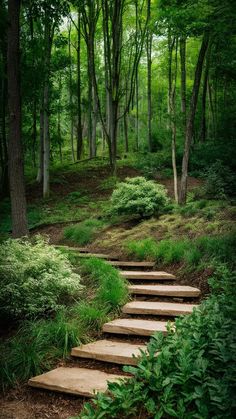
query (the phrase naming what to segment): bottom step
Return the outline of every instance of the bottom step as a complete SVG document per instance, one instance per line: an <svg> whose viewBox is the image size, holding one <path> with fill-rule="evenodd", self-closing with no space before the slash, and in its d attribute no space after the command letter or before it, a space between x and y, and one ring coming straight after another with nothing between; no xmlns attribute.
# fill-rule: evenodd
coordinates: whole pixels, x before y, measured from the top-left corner
<svg viewBox="0 0 236 419"><path fill-rule="evenodd" d="M103 325L103 331L108 333L121 334L133 335L144 336L152 336L156 332L161 332L165 334L167 333L167 322L163 321L157 321L137 319L116 319Z"/></svg>
<svg viewBox="0 0 236 419"><path fill-rule="evenodd" d="M94 393L101 392L105 392L107 389L107 382L113 382L127 377L120 375L108 374L101 371L83 368L73 368L61 367L30 379L28 382L29 385L33 387L66 393L88 397L94 396Z"/></svg>
<svg viewBox="0 0 236 419"><path fill-rule="evenodd" d="M72 349L71 355L77 357L87 358L94 359L107 362L111 362L121 364L132 365L136 365L141 354L140 350L145 351L147 346L140 344L133 344L126 342L121 342L106 340L100 340L92 343L87 344L76 347Z"/></svg>

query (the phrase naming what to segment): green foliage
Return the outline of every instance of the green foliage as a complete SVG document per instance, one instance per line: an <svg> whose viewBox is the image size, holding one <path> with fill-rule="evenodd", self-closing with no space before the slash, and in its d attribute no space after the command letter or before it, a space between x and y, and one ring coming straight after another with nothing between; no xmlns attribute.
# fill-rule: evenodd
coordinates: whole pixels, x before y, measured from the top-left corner
<svg viewBox="0 0 236 419"><path fill-rule="evenodd" d="M118 181L118 178L115 176L109 176L109 177L100 182L99 189L106 191L104 190L107 190L114 189Z"/></svg>
<svg viewBox="0 0 236 419"><path fill-rule="evenodd" d="M109 383L110 394L99 394L93 401L93 405L87 403L84 410L78 418L82 419L151 417L157 419L179 418L230 419L235 416L236 404L234 396L236 389L235 381L236 367L235 363L236 351L236 336L234 332L236 325L236 316L235 312L236 298L235 284L236 274L229 271L225 266L220 266L211 282L213 294L206 300L190 316L181 317L175 321L175 328L170 327L167 336L159 333L152 338L148 347L148 353L143 355L137 367L126 367L126 371L131 372L134 376L125 383Z"/></svg>
<svg viewBox="0 0 236 419"><path fill-rule="evenodd" d="M57 313L54 318L29 321L24 322L15 335L0 345L1 350L0 371L0 380L2 388L12 385L18 382L27 380L31 376L37 375L51 368L59 359L67 357L70 352L72 347L80 344L85 335L82 327L75 317L72 318L70 312L61 309Z"/></svg>
<svg viewBox="0 0 236 419"><path fill-rule="evenodd" d="M85 328L88 328L93 331L100 331L102 326L108 319L107 312L109 311L101 307L95 302L90 303L88 302L81 302L79 303L73 307L73 313L77 315L80 322Z"/></svg>
<svg viewBox="0 0 236 419"><path fill-rule="evenodd" d="M76 243L81 245L85 245L93 241L94 238L96 233L102 228L104 224L102 221L94 219L88 219L78 224L69 226L64 229L64 238L71 240Z"/></svg>
<svg viewBox="0 0 236 419"><path fill-rule="evenodd" d="M168 202L167 194L165 188L161 185L155 183L155 182L146 180L144 177L138 177L134 178L127 178L125 182L119 183L117 187L114 191L111 198L111 209L112 213L121 215L125 214L126 215L136 215L144 217L149 217L155 214L159 213L164 209Z"/></svg>
<svg viewBox="0 0 236 419"><path fill-rule="evenodd" d="M109 310L114 310L118 308L126 302L128 298L128 290L126 281L121 277L116 269L106 262L102 260L94 258L89 258L81 262L83 267L83 272L89 275L89 276L94 282L96 288L96 292L95 301L98 306L105 309Z"/></svg>
<svg viewBox="0 0 236 419"><path fill-rule="evenodd" d="M233 265L235 257L236 235L233 231L231 234L219 236L204 236L191 240L187 239L177 240L166 239L158 242L152 238L136 241L130 241L126 243L126 248L131 255L135 255L138 259L143 260L147 259L156 260L160 262L169 263L182 262L191 267L200 264L208 263L213 264L215 259L222 262L227 262Z"/></svg>
<svg viewBox="0 0 236 419"><path fill-rule="evenodd" d="M228 197L236 195L236 177L229 167L222 164L221 160L217 160L205 173L206 182L204 186L204 191L207 197L214 199L224 199Z"/></svg>
<svg viewBox="0 0 236 419"><path fill-rule="evenodd" d="M75 298L79 295L81 288L79 275L73 272L72 267L68 259L57 250L51 246L41 237L37 236L33 242L26 240L14 240L10 239L0 245L0 258L1 262L0 267L1 286L0 293L0 317L14 318L31 317L41 315L47 312L56 310L66 302L68 303L72 297Z"/></svg>
<svg viewBox="0 0 236 419"><path fill-rule="evenodd" d="M69 193L66 197L66 201L70 204L76 205L80 205L87 204L89 202L89 198L85 195L78 191L76 191Z"/></svg>

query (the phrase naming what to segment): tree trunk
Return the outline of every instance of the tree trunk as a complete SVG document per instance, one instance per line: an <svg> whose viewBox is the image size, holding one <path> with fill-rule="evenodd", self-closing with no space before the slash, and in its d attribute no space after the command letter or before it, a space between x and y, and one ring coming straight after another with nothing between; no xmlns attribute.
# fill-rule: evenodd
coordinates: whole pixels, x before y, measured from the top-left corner
<svg viewBox="0 0 236 419"><path fill-rule="evenodd" d="M181 36L180 41L180 59L181 79L181 109L183 116L183 130L185 136L186 128L186 38Z"/></svg>
<svg viewBox="0 0 236 419"><path fill-rule="evenodd" d="M147 54L147 93L148 115L148 121L147 125L148 125L147 131L148 141L148 147L150 152L152 152L153 147L152 140L152 76L151 72L152 64L152 56L151 58L152 50L152 34L150 28L149 28L147 32L146 52ZM150 23L151 0L147 0L147 15L148 23Z"/></svg>
<svg viewBox="0 0 236 419"><path fill-rule="evenodd" d="M201 123L200 140L203 142L207 141L206 140L206 132L207 128L206 121L206 106L207 88L208 83L209 65L208 61L207 59L206 66L204 76L203 84L202 99L202 114Z"/></svg>
<svg viewBox="0 0 236 419"><path fill-rule="evenodd" d="M124 131L125 147L125 152L129 152L128 134L128 130L127 117L127 113L125 113L124 116Z"/></svg>
<svg viewBox="0 0 236 419"><path fill-rule="evenodd" d="M2 62L3 70L1 82L0 108L0 144L1 152L0 150L1 155L0 160L1 158L1 174L0 195L4 197L9 194L8 171L8 154L7 150L6 127L6 117L7 95L7 44L5 36L2 42Z"/></svg>
<svg viewBox="0 0 236 419"><path fill-rule="evenodd" d="M37 179L35 180L39 183L41 183L43 179L43 159L44 141L44 116L43 107L40 111L40 133L39 148L38 167Z"/></svg>
<svg viewBox="0 0 236 419"><path fill-rule="evenodd" d="M171 136L172 163L174 182L174 191L175 201L178 202L178 178L176 160L176 103L175 105L176 99L176 90L177 68L177 59L178 43L175 37L172 39L170 34L168 34L168 51L169 55L168 66L168 107L170 120ZM173 51L175 47L175 66L173 71Z"/></svg>
<svg viewBox="0 0 236 419"><path fill-rule="evenodd" d="M140 150L139 149L139 77L138 64L135 69L135 100L136 106L135 125L135 135L136 151ZM136 40L136 56L138 53L138 42L137 38L138 34L138 0L136 0L135 3L135 20Z"/></svg>
<svg viewBox="0 0 236 419"><path fill-rule="evenodd" d="M71 121L70 130L71 150L72 162L75 162L74 140L74 121L73 110L72 91L72 65L71 46L71 22L70 24L68 34L68 44L69 64L69 96L70 116L70 123Z"/></svg>
<svg viewBox="0 0 236 419"><path fill-rule="evenodd" d="M200 85L203 65L205 57L209 42L209 36L207 32L203 36L202 42L198 57L197 66L196 64L194 83L190 103L190 109L186 127L185 145L182 163L182 172L180 189L179 202L181 204L186 204L187 188L188 168L189 162L190 150L194 129L194 124L197 104Z"/></svg>
<svg viewBox="0 0 236 419"><path fill-rule="evenodd" d="M78 17L77 38L77 115L78 119L77 124L77 160L81 160L82 150L83 137L82 134L82 122L81 101L81 21L80 12L78 8Z"/></svg>
<svg viewBox="0 0 236 419"><path fill-rule="evenodd" d="M28 234L26 207L26 202L24 178L23 156L21 138L21 110L20 77L19 28L20 8L21 2L18 0L8 0L8 14L9 18L7 58L8 64L7 70L8 76L8 95L9 117L9 130L8 147L9 169L10 192L11 202L12 226L12 233L13 237L21 237Z"/></svg>
<svg viewBox="0 0 236 419"><path fill-rule="evenodd" d="M52 40L53 34L50 34L50 17L48 14L48 9L46 4L45 9L45 21L44 36L45 58L45 76L43 94L43 100L44 122L44 137L43 146L44 144L43 153L43 197L45 198L49 197L50 191L50 176L49 172L50 168L50 144L49 121L49 94L50 74L51 54Z"/></svg>

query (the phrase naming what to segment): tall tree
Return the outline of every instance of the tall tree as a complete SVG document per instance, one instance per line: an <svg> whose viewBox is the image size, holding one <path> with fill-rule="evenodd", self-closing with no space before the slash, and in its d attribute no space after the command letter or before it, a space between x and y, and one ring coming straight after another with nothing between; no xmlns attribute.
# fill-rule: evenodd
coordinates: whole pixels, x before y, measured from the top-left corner
<svg viewBox="0 0 236 419"><path fill-rule="evenodd" d="M23 157L21 137L21 110L20 77L20 68L19 51L20 35L19 26L20 10L21 4L20 0L8 0L8 17L9 21L8 32L7 61L8 89L9 124L8 148L10 192L11 202L12 224L12 231L13 237L19 237L27 235L28 233L26 210L26 203L24 179Z"/></svg>
<svg viewBox="0 0 236 419"><path fill-rule="evenodd" d="M195 71L194 83L191 96L189 113L187 121L186 130L185 140L184 151L182 162L182 172L180 188L179 201L180 204L184 204L186 202L187 190L188 166L189 164L190 148L192 141L194 129L194 123L197 105L199 91L200 85L203 66L205 57L209 43L209 34L207 30L203 36L201 46Z"/></svg>

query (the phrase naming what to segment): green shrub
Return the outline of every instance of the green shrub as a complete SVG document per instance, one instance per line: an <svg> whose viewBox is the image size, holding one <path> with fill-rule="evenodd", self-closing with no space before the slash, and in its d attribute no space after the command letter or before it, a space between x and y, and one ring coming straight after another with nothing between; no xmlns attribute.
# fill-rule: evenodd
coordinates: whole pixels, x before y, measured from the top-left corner
<svg viewBox="0 0 236 419"><path fill-rule="evenodd" d="M93 400L93 404L87 404L79 417L81 419L99 419L148 417L158 419L179 418L230 419L235 417L236 407L235 395L236 387L235 379L236 369L236 336L235 332L236 320L236 290L235 286L236 274L231 273L224 267L220 267L211 283L213 287L213 294L205 301L189 316L181 317L175 321L175 329L170 327L167 336L157 333L150 341L147 354L143 354L137 367L126 367L125 371L131 372L134 376L125 383L109 383L110 394L100 394Z"/></svg>
<svg viewBox="0 0 236 419"><path fill-rule="evenodd" d="M204 186L204 191L207 197L214 199L224 199L230 196L236 195L236 177L229 167L224 165L219 159L206 171L205 176L206 182Z"/></svg>
<svg viewBox="0 0 236 419"><path fill-rule="evenodd" d="M104 224L102 221L94 219L88 219L78 224L69 226L64 229L64 238L71 240L76 243L81 245L85 245L93 241L94 238L96 233L97 232L102 228Z"/></svg>
<svg viewBox="0 0 236 419"><path fill-rule="evenodd" d="M81 289L80 280L80 276L73 272L71 264L66 257L53 247L48 245L46 241L38 236L33 243L26 240L14 240L10 239L0 245L0 275L1 279L0 300L0 317L14 318L31 317L41 315L47 312L56 310L67 301L78 296Z"/></svg>
<svg viewBox="0 0 236 419"><path fill-rule="evenodd" d="M149 181L142 177L137 177L135 178L127 178L125 182L119 183L117 187L114 191L111 198L111 209L112 213L120 215L136 215L144 217L151 216L159 213L164 209L168 202L167 194L165 189L163 185L156 184L154 181Z"/></svg>
<svg viewBox="0 0 236 419"><path fill-rule="evenodd" d="M111 176L107 178L100 182L99 189L104 190L104 191L107 190L114 189L118 181L118 178L115 176Z"/></svg>
<svg viewBox="0 0 236 419"><path fill-rule="evenodd" d="M93 281L96 286L96 293L95 300L99 307L104 308L110 311L118 308L126 302L128 298L128 290L127 283L124 278L120 277L118 270L106 262L102 260L94 258L90 258L81 262L83 266L84 273L88 274Z"/></svg>
<svg viewBox="0 0 236 419"><path fill-rule="evenodd" d="M35 321L27 321L20 327L15 336L5 341L0 347L1 351L0 368L0 379L1 387L3 388L21 381L25 381L32 376L40 374L51 368L59 359L64 358L70 353L72 347L80 344L81 340L84 336L84 331L77 319L71 317L70 313L63 309L58 312L54 318L48 319L43 319Z"/></svg>

